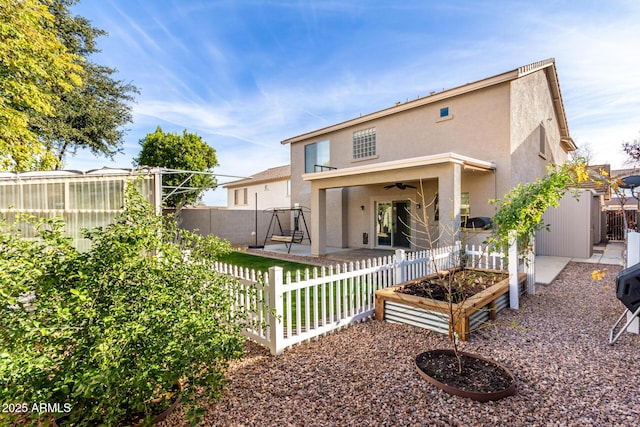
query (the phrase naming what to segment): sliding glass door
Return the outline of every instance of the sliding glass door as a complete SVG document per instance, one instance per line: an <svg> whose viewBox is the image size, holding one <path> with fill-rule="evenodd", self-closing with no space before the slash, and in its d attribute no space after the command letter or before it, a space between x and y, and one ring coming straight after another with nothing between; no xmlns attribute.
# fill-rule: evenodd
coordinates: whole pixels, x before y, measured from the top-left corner
<svg viewBox="0 0 640 427"><path fill-rule="evenodd" d="M394 201L390 202L376 202L376 226L377 246L395 247L410 248L410 243L409 238L411 231L410 227L411 223L410 210L411 206L409 201Z"/></svg>

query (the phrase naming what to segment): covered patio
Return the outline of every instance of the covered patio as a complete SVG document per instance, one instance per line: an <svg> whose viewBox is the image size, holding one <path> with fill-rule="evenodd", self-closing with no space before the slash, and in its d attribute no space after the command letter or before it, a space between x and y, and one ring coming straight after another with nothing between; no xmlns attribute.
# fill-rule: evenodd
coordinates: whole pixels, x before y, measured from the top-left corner
<svg viewBox="0 0 640 427"><path fill-rule="evenodd" d="M429 181L436 182L439 200L451 206L449 213L444 210L438 221L438 245L447 245L455 241L458 228L460 224L462 173L468 171L490 173L495 171L495 165L491 162L476 159L454 153L444 153L435 155L424 156L378 163L360 165L347 168L304 174L301 178L311 184L311 256L323 256L327 254L327 190L354 187L368 187L405 182L418 182ZM370 231L374 216L370 215L362 221L368 222L357 225ZM376 195L372 192L367 196L374 202ZM363 203L361 209L366 210ZM375 247L375 243L368 246ZM338 214L332 211L332 215Z"/></svg>

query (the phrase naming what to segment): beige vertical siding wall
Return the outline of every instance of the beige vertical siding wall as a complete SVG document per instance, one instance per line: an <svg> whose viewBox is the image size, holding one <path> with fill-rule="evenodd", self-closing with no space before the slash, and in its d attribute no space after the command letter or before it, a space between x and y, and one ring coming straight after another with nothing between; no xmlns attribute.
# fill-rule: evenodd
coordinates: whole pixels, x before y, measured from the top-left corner
<svg viewBox="0 0 640 427"><path fill-rule="evenodd" d="M602 221L603 217L601 207L600 196L592 196L591 211L591 218L592 244L594 245L600 243L603 239L603 235L602 231L603 227ZM606 230L604 235L606 237Z"/></svg>
<svg viewBox="0 0 640 427"><path fill-rule="evenodd" d="M580 197L577 201L569 192L561 200L558 207L548 209L543 218L544 224L550 224L550 231L543 230L538 232L536 238L536 254L546 256L558 256L582 258L590 258L592 254L593 242L592 222L593 204L598 202L589 190L580 191Z"/></svg>

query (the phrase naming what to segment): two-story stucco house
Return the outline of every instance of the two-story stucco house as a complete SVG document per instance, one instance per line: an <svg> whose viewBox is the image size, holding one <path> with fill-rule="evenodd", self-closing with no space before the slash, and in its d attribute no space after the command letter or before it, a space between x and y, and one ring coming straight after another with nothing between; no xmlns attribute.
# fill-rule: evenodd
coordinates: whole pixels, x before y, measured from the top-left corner
<svg viewBox="0 0 640 427"><path fill-rule="evenodd" d="M316 256L325 254L327 247L404 248L415 249L420 246L421 233L415 217L424 207L439 244L452 241L454 231L464 217L491 217L496 209L488 200L500 198L518 183L530 182L545 174L548 163L563 163L576 147L569 133L554 59L548 59L478 81L393 106L389 108L281 141L291 147L291 202L311 207L311 253ZM419 197L420 187L424 193L424 198Z"/></svg>

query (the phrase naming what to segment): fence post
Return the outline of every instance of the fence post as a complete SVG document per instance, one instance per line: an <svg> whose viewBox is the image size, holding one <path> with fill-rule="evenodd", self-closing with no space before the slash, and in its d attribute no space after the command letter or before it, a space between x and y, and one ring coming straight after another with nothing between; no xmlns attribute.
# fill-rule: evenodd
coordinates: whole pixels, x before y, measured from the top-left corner
<svg viewBox="0 0 640 427"><path fill-rule="evenodd" d="M527 275L527 293L531 295L535 294L535 257L535 237L532 237L530 246L526 256L525 267Z"/></svg>
<svg viewBox="0 0 640 427"><path fill-rule="evenodd" d="M402 249L397 249L395 252L395 262L394 277L394 281L393 285L398 285L396 284L402 283L406 281L406 272L405 268L406 256L406 252Z"/></svg>
<svg viewBox="0 0 640 427"><path fill-rule="evenodd" d="M515 310L519 309L519 300L518 277L518 263L517 240L515 231L510 231L508 239L509 244L508 255L509 286L510 298L510 308Z"/></svg>
<svg viewBox="0 0 640 427"><path fill-rule="evenodd" d="M464 267L464 266L462 262L463 260L462 243L460 240L456 240L452 248L452 254L453 258L450 263L450 268L453 267L453 268L460 267Z"/></svg>
<svg viewBox="0 0 640 427"><path fill-rule="evenodd" d="M284 314L282 293L283 295L283 268L278 266L269 267L268 273L269 297L268 305L269 309L268 317L269 329L269 345L271 354L276 356L281 354L284 350L284 323L283 318Z"/></svg>

